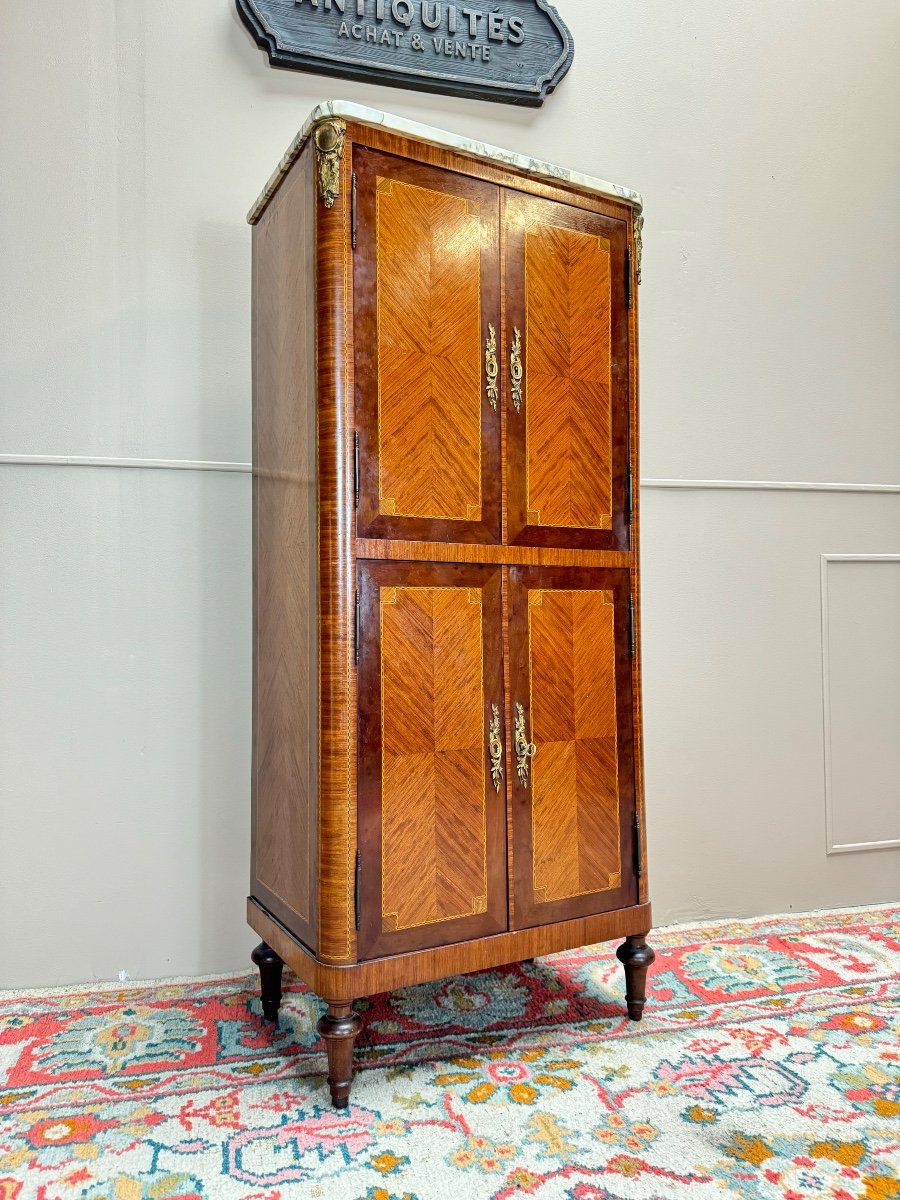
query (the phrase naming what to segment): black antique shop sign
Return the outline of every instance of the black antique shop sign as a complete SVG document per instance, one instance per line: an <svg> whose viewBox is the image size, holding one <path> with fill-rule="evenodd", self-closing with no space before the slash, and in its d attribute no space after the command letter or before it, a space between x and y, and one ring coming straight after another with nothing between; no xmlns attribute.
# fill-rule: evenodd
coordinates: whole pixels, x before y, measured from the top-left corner
<svg viewBox="0 0 900 1200"><path fill-rule="evenodd" d="M288 67L352 79L538 107L566 74L575 52L571 34L548 0L371 0L236 0L238 11L275 66Z"/></svg>

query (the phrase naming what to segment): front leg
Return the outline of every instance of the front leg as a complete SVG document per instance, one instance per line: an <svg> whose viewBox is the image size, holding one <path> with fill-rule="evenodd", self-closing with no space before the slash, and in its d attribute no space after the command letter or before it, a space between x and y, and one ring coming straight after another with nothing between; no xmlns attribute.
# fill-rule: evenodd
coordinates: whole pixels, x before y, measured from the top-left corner
<svg viewBox="0 0 900 1200"><path fill-rule="evenodd" d="M251 958L259 969L261 989L261 1001L264 1020L276 1023L282 996L281 982L284 962L276 952L263 941L252 951Z"/></svg>
<svg viewBox="0 0 900 1200"><path fill-rule="evenodd" d="M646 978L648 969L655 959L655 951L647 944L645 935L634 935L626 938L625 942L619 946L616 953L625 970L626 998L629 1018L636 1022L641 1020L645 1002Z"/></svg>
<svg viewBox="0 0 900 1200"><path fill-rule="evenodd" d="M328 1081L332 1102L336 1109L348 1108L353 1072L353 1051L356 1038L361 1028L361 1019L353 1012L351 1001L326 1001L329 1010L318 1020L317 1031L326 1043L328 1066Z"/></svg>

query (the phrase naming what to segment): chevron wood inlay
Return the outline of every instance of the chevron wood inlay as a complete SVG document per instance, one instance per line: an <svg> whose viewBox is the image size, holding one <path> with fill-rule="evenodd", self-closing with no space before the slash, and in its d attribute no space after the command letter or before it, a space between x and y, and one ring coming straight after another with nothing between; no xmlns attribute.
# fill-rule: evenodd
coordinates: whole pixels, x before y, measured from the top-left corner
<svg viewBox="0 0 900 1200"><path fill-rule="evenodd" d="M512 829L515 864L515 926L521 928L543 921L566 919L631 901L635 887L633 853L634 754L631 721L632 689L628 633L629 573L621 569L511 566L509 572L509 648L511 704L522 705L526 741L535 745L525 784L518 777L513 783Z"/></svg>
<svg viewBox="0 0 900 1200"><path fill-rule="evenodd" d="M500 326L499 189L456 173L365 150L353 153L358 215L357 247L354 256L354 362L359 494L356 518L357 536L493 544L501 541L501 414L495 390L489 391L486 348Z"/></svg>
<svg viewBox="0 0 900 1200"><path fill-rule="evenodd" d="M621 880L618 783L614 603L610 590L534 591L529 597L529 645L531 736L538 749L532 764L532 841L534 890L546 902L617 888Z"/></svg>
<svg viewBox="0 0 900 1200"><path fill-rule="evenodd" d="M380 512L390 515L472 521L481 520L481 393L482 389L480 288L481 222L477 206L466 198L392 179L377 179L377 307L379 488Z"/></svg>
<svg viewBox="0 0 900 1200"><path fill-rule="evenodd" d="M377 741L364 734L364 773L368 779L377 771L380 818L378 825L379 925L374 935L386 946L398 946L398 939L414 937L426 944L438 944L453 934L443 932L451 921L493 922L506 900L496 883L502 874L503 802L490 777L488 758L488 720L492 704L502 704L502 667L500 649L500 570L489 566L365 563L362 686L377 727ZM366 854L362 868L369 888L375 865ZM373 817L369 800L363 799L364 821ZM381 585L372 590L366 581L375 576ZM365 634L377 620L377 638ZM377 699L372 693L376 670L379 682Z"/></svg>
<svg viewBox="0 0 900 1200"><path fill-rule="evenodd" d="M483 630L480 592L462 588L396 588L382 596L382 719L383 919L387 929L403 929L485 912L487 885L485 811L484 696L482 650Z"/></svg>
<svg viewBox="0 0 900 1200"><path fill-rule="evenodd" d="M631 530L627 508L629 459L628 356L628 314L625 304L626 225L620 221L505 191L502 204L504 303L504 339L508 347L520 344L522 375L520 392L507 398L507 535L512 545L620 551L630 549Z"/></svg>
<svg viewBox="0 0 900 1200"><path fill-rule="evenodd" d="M537 223L525 233L527 440L527 503L529 523L579 528L610 529L612 522L611 331L610 244L607 239L572 229Z"/></svg>

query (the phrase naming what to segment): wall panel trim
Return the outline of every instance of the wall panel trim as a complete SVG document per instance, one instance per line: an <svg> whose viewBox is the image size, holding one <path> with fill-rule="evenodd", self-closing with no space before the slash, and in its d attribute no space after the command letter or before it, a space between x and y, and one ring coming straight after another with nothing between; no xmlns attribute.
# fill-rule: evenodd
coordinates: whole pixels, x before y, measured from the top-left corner
<svg viewBox="0 0 900 1200"><path fill-rule="evenodd" d="M826 825L826 854L832 855L900 848L900 838L856 843L835 843L832 777L831 720L828 582L828 565L833 562L851 562L866 563L891 562L900 563L900 554L833 554L821 554L821 635L823 710L825 807Z"/></svg>
<svg viewBox="0 0 900 1200"><path fill-rule="evenodd" d="M99 457L95 456L68 456L25 454L0 454L0 465L70 466L89 467L109 467L121 469L151 469L238 473L251 474L251 464L242 462L220 462L204 460Z"/></svg>
<svg viewBox="0 0 900 1200"><path fill-rule="evenodd" d="M712 479L662 478L641 479L641 488L657 490L723 490L833 492L889 494L900 494L900 483L869 483L765 480L759 481L728 479L716 480Z"/></svg>
<svg viewBox="0 0 900 1200"><path fill-rule="evenodd" d="M641 488L649 490L730 490L763 491L839 492L854 493L900 494L900 483L792 481L763 480L670 478L643 478L640 482ZM121 457L22 454L0 453L0 465L75 466L141 469L185 470L251 474L250 462L224 462L167 458Z"/></svg>

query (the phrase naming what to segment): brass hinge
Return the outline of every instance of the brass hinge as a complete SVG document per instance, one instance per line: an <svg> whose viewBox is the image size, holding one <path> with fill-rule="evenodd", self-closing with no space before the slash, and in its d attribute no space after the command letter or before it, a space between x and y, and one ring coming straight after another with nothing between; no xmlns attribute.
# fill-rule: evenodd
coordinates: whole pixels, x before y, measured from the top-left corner
<svg viewBox="0 0 900 1200"><path fill-rule="evenodd" d="M629 652L632 659L636 657L636 635L635 612L634 598L632 594L629 598L628 616L629 632Z"/></svg>
<svg viewBox="0 0 900 1200"><path fill-rule="evenodd" d="M352 172L350 216L351 222L351 241L352 249L355 250L357 246L357 177L356 172Z"/></svg>
<svg viewBox="0 0 900 1200"><path fill-rule="evenodd" d="M626 524L631 525L633 520L634 504L634 485L633 466L629 463L626 482L626 510L625 514Z"/></svg>
<svg viewBox="0 0 900 1200"><path fill-rule="evenodd" d="M625 257L625 301L626 309L630 309L632 305L632 261L631 248L626 246Z"/></svg>
<svg viewBox="0 0 900 1200"><path fill-rule="evenodd" d="M643 859L640 814L635 808L633 824L635 874L637 881L640 881L643 871Z"/></svg>
<svg viewBox="0 0 900 1200"><path fill-rule="evenodd" d="M360 660L360 598L359 593L357 590L355 594L354 615L354 651L355 663L358 667Z"/></svg>
<svg viewBox="0 0 900 1200"><path fill-rule="evenodd" d="M360 893L361 857L360 853L357 849L355 860L354 908L355 922L355 929L358 931L360 927L360 910L361 906Z"/></svg>
<svg viewBox="0 0 900 1200"><path fill-rule="evenodd" d="M359 432L354 432L354 471L353 475L354 483L354 504L357 509L359 507L360 493L360 451Z"/></svg>

